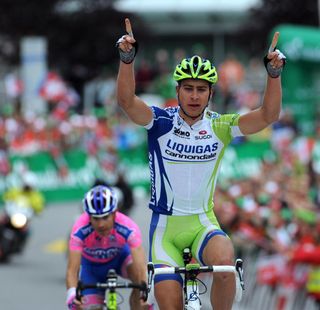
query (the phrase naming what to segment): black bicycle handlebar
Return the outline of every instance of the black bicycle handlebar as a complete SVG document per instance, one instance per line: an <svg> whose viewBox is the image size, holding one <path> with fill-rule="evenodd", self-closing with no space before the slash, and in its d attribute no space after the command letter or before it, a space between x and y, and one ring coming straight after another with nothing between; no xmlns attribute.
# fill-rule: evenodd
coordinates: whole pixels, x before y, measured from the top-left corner
<svg viewBox="0 0 320 310"><path fill-rule="evenodd" d="M76 298L77 300L81 300L83 290L93 288L111 289L124 288L128 288L139 289L142 293L142 298L145 302L147 299L147 284L144 282L139 283L141 284L130 282L126 282L108 281L104 283L96 282L98 283L89 284L85 284L78 280L78 284L76 290Z"/></svg>

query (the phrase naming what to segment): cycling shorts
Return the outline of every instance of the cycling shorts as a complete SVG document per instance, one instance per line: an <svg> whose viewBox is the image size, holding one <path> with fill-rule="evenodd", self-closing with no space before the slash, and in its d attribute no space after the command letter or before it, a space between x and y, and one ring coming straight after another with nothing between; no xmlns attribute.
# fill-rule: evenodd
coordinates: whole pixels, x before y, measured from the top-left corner
<svg viewBox="0 0 320 310"><path fill-rule="evenodd" d="M191 249L192 257L196 259L200 264L205 265L202 258L204 249L210 239L216 235L228 236L222 231L218 222L212 210L205 213L185 216L168 216L153 212L151 220L149 238L150 246L149 255L149 259L153 262L155 266L184 266L183 255L183 250L187 247ZM182 278L178 275L160 275L155 277L155 283L164 280L176 280L182 283Z"/></svg>

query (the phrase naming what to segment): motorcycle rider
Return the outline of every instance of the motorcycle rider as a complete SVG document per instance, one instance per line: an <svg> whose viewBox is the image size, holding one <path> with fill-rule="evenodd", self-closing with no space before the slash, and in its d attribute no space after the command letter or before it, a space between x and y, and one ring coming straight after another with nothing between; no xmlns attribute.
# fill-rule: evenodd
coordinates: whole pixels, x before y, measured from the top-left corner
<svg viewBox="0 0 320 310"><path fill-rule="evenodd" d="M21 187L13 187L4 192L2 197L4 204L4 210L0 217L0 260L5 261L7 260L10 254L21 253L24 248L30 232L29 221L33 214L39 215L43 211L45 204L45 199L42 193L36 189L30 181L25 178Z"/></svg>
<svg viewBox="0 0 320 310"><path fill-rule="evenodd" d="M30 206L35 214L38 215L43 211L45 204L45 199L43 194L33 186L32 182L25 180L22 185L21 187L16 187L8 189L7 191L3 193L3 200L4 202L11 201L16 201L20 199L25 199L26 201L26 205Z"/></svg>

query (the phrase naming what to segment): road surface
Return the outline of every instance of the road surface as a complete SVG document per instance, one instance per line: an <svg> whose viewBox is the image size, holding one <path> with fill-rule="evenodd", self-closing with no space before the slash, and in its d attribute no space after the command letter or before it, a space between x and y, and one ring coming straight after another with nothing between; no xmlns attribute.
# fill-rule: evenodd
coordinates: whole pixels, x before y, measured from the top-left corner
<svg viewBox="0 0 320 310"><path fill-rule="evenodd" d="M42 310L55 310L66 309L65 304L66 293L65 286L66 254L66 240L74 220L81 210L80 202L78 203L72 203L48 205L44 212L38 217L34 218L32 224L32 233L26 246L25 251L22 255L12 257L11 262L4 264L0 264L0 294L1 308L8 310L19 310L23 309ZM150 213L147 208L147 203L146 199L137 199L138 202L133 211L132 216L140 226L143 233L143 242L147 246L147 229ZM124 310L128 307L123 305Z"/></svg>
<svg viewBox="0 0 320 310"><path fill-rule="evenodd" d="M65 285L66 257L66 241L73 222L81 211L81 203L76 203L54 204L48 206L40 216L35 218L32 223L32 233L28 243L23 254L18 256L14 256L8 264L0 264L0 296L1 308L8 310L19 310L23 309L42 310L58 310L66 309L65 303L66 293ZM131 213L131 217L137 222L141 229L143 237L143 243L147 251L148 247L148 231L149 221L151 214L147 206L147 199L141 197L136 199L136 204ZM130 310L126 301L121 308L123 310ZM203 310L210 309L205 304ZM127 296L128 292L122 292L122 295Z"/></svg>

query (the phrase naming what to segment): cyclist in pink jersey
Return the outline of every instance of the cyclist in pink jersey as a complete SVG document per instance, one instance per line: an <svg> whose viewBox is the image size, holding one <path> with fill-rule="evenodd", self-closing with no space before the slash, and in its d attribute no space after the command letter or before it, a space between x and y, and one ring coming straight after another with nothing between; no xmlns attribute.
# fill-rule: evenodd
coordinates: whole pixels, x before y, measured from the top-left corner
<svg viewBox="0 0 320 310"><path fill-rule="evenodd" d="M100 185L94 187L86 193L83 203L85 212L75 221L70 237L69 244L69 252L66 276L67 298L66 302L69 309L81 309L81 306L103 305L104 297L104 291L99 289L89 289L84 291L81 301L76 300L75 296L78 279L85 283L105 282L109 269L114 269L118 275L129 279L133 282L138 282L145 281L146 273L146 269L145 253L142 245L141 232L137 224L127 216L117 211L118 200L112 188ZM131 309L143 309L147 307L141 303L139 291L133 289L130 299L130 305Z"/></svg>

